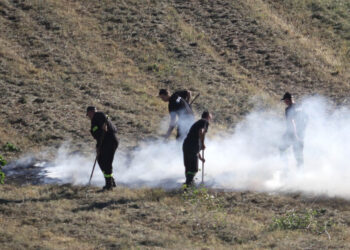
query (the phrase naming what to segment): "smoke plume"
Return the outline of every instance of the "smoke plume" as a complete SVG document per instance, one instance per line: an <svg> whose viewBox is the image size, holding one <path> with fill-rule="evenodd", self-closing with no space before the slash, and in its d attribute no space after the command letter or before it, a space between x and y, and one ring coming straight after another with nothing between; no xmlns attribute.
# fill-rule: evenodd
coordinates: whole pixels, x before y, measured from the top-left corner
<svg viewBox="0 0 350 250"><path fill-rule="evenodd" d="M304 100L301 105L308 118L304 143L304 165L298 168L292 152L292 148L288 149L286 157L281 157L279 148L286 125L282 107L276 107L265 110L258 107L248 115L237 125L232 133L222 133L210 138L210 127L206 140L205 161L205 182L207 186L235 190L246 190L270 192L302 192L350 198L350 170L349 163L350 141L350 110L344 107L334 108L327 99L320 97L312 97ZM141 142L139 146L131 152L124 152L117 151L114 163L114 175L118 183L133 187L154 187L175 188L184 182L184 170L182 154L182 144L174 141L166 142L162 140ZM75 184L87 184L94 159L94 156L86 157L79 155L68 155L69 148L62 147L59 151L55 162L46 169L48 177ZM102 186L105 181L97 165L92 184ZM198 184L201 178L201 171L196 176ZM203 166L200 161L199 166Z"/></svg>

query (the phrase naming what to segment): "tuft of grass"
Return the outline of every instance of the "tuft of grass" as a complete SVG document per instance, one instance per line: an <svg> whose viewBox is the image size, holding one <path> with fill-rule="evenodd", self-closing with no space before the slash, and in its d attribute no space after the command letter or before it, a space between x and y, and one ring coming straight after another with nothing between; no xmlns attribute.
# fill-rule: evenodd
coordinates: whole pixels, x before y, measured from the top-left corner
<svg viewBox="0 0 350 250"><path fill-rule="evenodd" d="M334 224L334 221L326 217L325 215L327 211L326 209L309 209L304 211L290 211L285 214L281 216L275 217L270 225L270 230L306 230L315 233L325 233L327 230L327 228L331 228Z"/></svg>
<svg viewBox="0 0 350 250"><path fill-rule="evenodd" d="M202 206L209 210L214 210L222 208L223 204L223 199L216 194L214 193L210 193L208 189L205 187L200 187L191 187L184 189L184 191L182 195L182 198L186 204L198 206Z"/></svg>
<svg viewBox="0 0 350 250"><path fill-rule="evenodd" d="M6 152L19 152L21 151L18 147L13 144L9 142L8 142L4 145L3 146L3 150Z"/></svg>
<svg viewBox="0 0 350 250"><path fill-rule="evenodd" d="M4 184L5 174L2 170L2 167L6 165L7 163L7 161L2 157L4 156L0 155L0 184Z"/></svg>
<svg viewBox="0 0 350 250"><path fill-rule="evenodd" d="M0 155L0 167L4 166L8 163L7 162L3 157L4 156Z"/></svg>

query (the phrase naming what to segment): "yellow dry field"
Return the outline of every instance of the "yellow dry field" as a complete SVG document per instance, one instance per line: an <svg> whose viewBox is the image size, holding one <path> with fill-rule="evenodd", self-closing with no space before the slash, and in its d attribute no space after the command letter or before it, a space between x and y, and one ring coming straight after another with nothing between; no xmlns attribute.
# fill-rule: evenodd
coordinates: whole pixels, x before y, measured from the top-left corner
<svg viewBox="0 0 350 250"><path fill-rule="evenodd" d="M303 196L299 194L273 195L245 192L224 192L215 190L195 189L185 193L181 191L165 191L161 189L140 189L136 190L119 187L110 192L99 192L97 188L75 187L69 185L55 186L50 185L17 187L3 184L0 188L1 196L0 202L1 222L0 235L1 249L165 249L300 249L348 249L350 245L350 202L339 199L327 199L319 197Z"/></svg>
<svg viewBox="0 0 350 250"><path fill-rule="evenodd" d="M85 153L93 151L94 143L89 133L89 121L85 115L85 107L92 105L107 113L117 126L121 150L127 151L141 140L155 138L164 132L159 127L167 113L167 105L156 98L159 88L167 88L172 91L185 88L200 96L194 106L197 115L207 108L215 115L212 132L233 128L257 103L269 107L284 107L278 102L285 91L291 91L298 99L308 95L319 94L328 97L336 104L349 105L350 75L350 2L346 0L197 0L188 1L168 0L0 0L0 153L6 160L14 160L24 153L53 152L65 141L70 141L72 149ZM0 249L7 249L272 249L350 249L350 208L349 201L291 194L279 195L199 189L187 193L157 189L131 189L119 187L112 192L99 193L97 189L68 185L18 186L5 180L5 185L0 185ZM3 146L8 142L21 150L6 150Z"/></svg>
<svg viewBox="0 0 350 250"><path fill-rule="evenodd" d="M92 141L88 132L89 122L85 116L85 106L92 105L109 114L118 127L121 140L121 147L134 146L139 140L154 137L164 132L159 129L160 122L167 114L167 106L157 98L158 88L167 88L172 91L184 88L201 95L194 105L197 115L207 108L215 114L215 128L220 129L231 128L251 110L256 100L268 106L277 105L282 94L286 91L292 91L298 98L312 94L321 94L329 97L338 104L348 104L349 76L349 44L350 30L349 3L345 0L271 1L267 0L231 1L227 0L213 1L145 1L125 0L121 1L23 0L0 0L0 100L1 104L0 123L0 144L11 142L26 152L35 152L42 148L55 147L68 140L80 150L89 150Z"/></svg>

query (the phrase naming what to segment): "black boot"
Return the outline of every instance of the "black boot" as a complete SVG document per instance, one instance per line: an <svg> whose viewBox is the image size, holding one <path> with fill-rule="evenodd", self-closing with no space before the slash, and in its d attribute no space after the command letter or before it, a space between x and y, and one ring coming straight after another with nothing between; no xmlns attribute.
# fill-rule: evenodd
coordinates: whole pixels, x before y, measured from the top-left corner
<svg viewBox="0 0 350 250"><path fill-rule="evenodd" d="M116 187L116 185L115 181L113 177L111 177L112 186L115 187Z"/></svg>
<svg viewBox="0 0 350 250"><path fill-rule="evenodd" d="M103 191L108 190L112 190L113 186L112 183L112 178L110 177L106 178L105 179L106 184L103 188Z"/></svg>
<svg viewBox="0 0 350 250"><path fill-rule="evenodd" d="M194 185L194 180L193 182L194 176L193 174L187 174L186 176L186 180L185 185L186 183L187 187L190 187Z"/></svg>

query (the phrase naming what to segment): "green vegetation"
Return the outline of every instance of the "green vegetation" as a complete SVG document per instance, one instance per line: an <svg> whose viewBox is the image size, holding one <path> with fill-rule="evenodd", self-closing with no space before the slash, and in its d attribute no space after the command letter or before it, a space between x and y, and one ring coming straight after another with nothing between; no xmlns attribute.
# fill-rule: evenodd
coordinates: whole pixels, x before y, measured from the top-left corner
<svg viewBox="0 0 350 250"><path fill-rule="evenodd" d="M309 210L299 212L293 211L288 211L285 215L279 216L275 218L270 226L270 230L278 230L276 229L285 230L294 230L301 229L316 233L324 233L335 223L326 216L327 209L307 209Z"/></svg>
<svg viewBox="0 0 350 250"><path fill-rule="evenodd" d="M8 142L4 145L3 146L3 150L6 152L20 152L20 149L13 144Z"/></svg>
<svg viewBox="0 0 350 250"><path fill-rule="evenodd" d="M7 163L5 159L4 159L2 155L0 155L0 184L4 184L5 174L2 170L2 167L6 165Z"/></svg>
<svg viewBox="0 0 350 250"><path fill-rule="evenodd" d="M208 189L204 187L189 187L191 188L184 189L183 195L182 196L185 202L185 203L196 206L204 206L209 210L220 209L222 205L223 200L214 193L210 193Z"/></svg>

